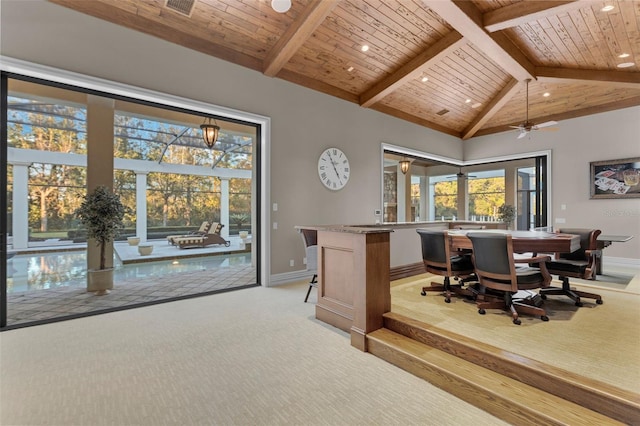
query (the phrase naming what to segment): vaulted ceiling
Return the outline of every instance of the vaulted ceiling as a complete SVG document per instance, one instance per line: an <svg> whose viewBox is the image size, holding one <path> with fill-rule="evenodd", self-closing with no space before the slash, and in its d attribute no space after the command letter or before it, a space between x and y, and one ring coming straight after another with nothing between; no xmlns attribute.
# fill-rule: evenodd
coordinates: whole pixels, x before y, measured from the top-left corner
<svg viewBox="0 0 640 426"><path fill-rule="evenodd" d="M535 124L565 119L640 105L640 0L557 1L501 0L293 0L291 8L285 14L274 11L267 0L48 0L54 3L259 71L268 76L285 80L421 125L464 139L505 131L519 131L509 127L523 125L526 117Z"/></svg>

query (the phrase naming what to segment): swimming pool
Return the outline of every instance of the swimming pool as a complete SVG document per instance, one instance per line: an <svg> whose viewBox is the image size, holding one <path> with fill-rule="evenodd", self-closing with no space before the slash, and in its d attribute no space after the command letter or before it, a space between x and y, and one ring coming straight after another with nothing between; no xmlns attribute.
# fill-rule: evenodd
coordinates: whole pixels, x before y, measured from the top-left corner
<svg viewBox="0 0 640 426"><path fill-rule="evenodd" d="M58 252L16 255L7 261L7 293L15 293L51 289L61 287L86 287L87 260L85 250L76 252ZM185 258L169 260L127 264L123 265L120 261L115 262L114 283L128 279L161 276L196 271L202 271L240 265L251 264L251 253L238 253L223 255Z"/></svg>

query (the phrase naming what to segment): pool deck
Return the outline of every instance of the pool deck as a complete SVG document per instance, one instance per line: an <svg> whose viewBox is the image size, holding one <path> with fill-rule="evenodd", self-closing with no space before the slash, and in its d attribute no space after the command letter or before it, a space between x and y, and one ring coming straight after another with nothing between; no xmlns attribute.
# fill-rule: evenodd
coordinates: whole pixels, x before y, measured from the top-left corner
<svg viewBox="0 0 640 426"><path fill-rule="evenodd" d="M124 264L176 259L181 258L200 257L210 255L223 255L234 253L251 252L251 236L244 241L237 236L231 236L227 239L231 243L229 247L222 245L212 245L202 248L197 247L180 249L178 246L172 246L166 239L150 240L139 244L144 245L153 245L153 252L149 255L141 255L138 251L138 247L129 245L127 241L116 241L114 244L114 250L119 260ZM11 256L19 254L27 254L68 251L78 251L86 249L86 243L69 243L68 241L52 240L49 240L40 242L30 243L30 247L26 249L14 249L9 245L8 252Z"/></svg>
<svg viewBox="0 0 640 426"><path fill-rule="evenodd" d="M246 243L236 236L232 236L227 239L231 243L229 247L222 245L212 245L202 248L181 248L171 245L166 239L160 240L152 240L144 242L139 245L152 245L153 249L152 253L148 255L141 255L138 251L138 246L132 246L125 242L118 241L114 245L114 249L118 257L123 264L175 259L179 258L198 257L209 255L222 255L243 252L249 252L251 249L251 238L246 239Z"/></svg>

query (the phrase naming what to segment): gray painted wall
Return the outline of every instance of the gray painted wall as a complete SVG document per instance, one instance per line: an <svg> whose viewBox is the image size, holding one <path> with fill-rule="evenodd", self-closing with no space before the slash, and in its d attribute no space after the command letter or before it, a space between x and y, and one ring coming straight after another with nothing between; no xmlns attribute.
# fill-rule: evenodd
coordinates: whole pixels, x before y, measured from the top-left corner
<svg viewBox="0 0 640 426"><path fill-rule="evenodd" d="M374 221L373 211L380 207L380 146L383 142L457 159L473 159L553 149L553 215L564 217L571 226L595 226L608 233L630 233L636 236L633 242L615 245L608 249L606 255L640 260L640 200L588 200L588 161L639 156L640 107L563 122L558 132L539 132L529 140L515 140L515 134L492 135L466 142L386 115L219 60L194 51L39 0L25 1L3 0L0 6L0 51L2 55L182 97L270 117L272 127L270 153L270 200L278 205L278 211L271 213L271 221L278 222L278 230L273 230L270 223L271 274L282 274L302 269L303 246L293 226L303 224L366 223ZM343 190L334 193L323 187L317 176L317 159L322 150L334 145L348 154L352 169L351 180ZM567 211L559 211L561 202L567 205ZM295 266L289 267L289 259L294 259Z"/></svg>

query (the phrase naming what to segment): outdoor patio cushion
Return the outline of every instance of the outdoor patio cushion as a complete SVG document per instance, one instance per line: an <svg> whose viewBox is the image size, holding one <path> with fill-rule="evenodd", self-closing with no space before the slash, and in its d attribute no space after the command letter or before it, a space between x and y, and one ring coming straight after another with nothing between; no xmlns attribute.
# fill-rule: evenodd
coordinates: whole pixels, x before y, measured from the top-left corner
<svg viewBox="0 0 640 426"><path fill-rule="evenodd" d="M208 221L203 221L199 229L196 231L191 232L188 234L174 235L170 235L166 237L169 243L173 245L175 245L175 241L174 243L175 238L188 237L188 236L197 235L203 235L207 233L212 226ZM215 223L214 223L213 225L219 225Z"/></svg>

